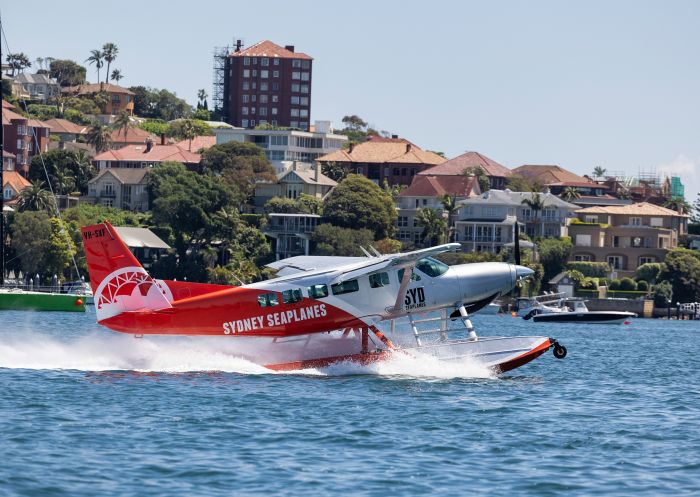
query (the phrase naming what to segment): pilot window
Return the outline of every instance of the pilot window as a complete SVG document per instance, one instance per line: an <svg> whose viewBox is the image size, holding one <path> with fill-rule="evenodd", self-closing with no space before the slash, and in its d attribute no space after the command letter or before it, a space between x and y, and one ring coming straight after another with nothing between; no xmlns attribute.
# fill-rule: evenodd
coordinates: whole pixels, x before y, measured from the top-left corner
<svg viewBox="0 0 700 497"><path fill-rule="evenodd" d="M380 273L376 273L369 276L370 288L377 288L387 286L389 285L389 276L387 272Z"/></svg>
<svg viewBox="0 0 700 497"><path fill-rule="evenodd" d="M340 295L348 293L357 292L359 288L358 280L350 280L340 283L331 285L331 290L334 295Z"/></svg>
<svg viewBox="0 0 700 497"><path fill-rule="evenodd" d="M404 269L400 269L398 272L398 280L400 284L403 279L404 272L405 270ZM417 274L414 271L411 276L411 281L420 281L421 277Z"/></svg>
<svg viewBox="0 0 700 497"><path fill-rule="evenodd" d="M260 307L276 306L279 304L278 297L276 293L269 293L267 294L262 294L258 296L258 303Z"/></svg>
<svg viewBox="0 0 700 497"><path fill-rule="evenodd" d="M416 268L427 275L431 277L435 277L439 276L443 274L449 269L448 265L441 262L432 258L427 258L417 261Z"/></svg>
<svg viewBox="0 0 700 497"><path fill-rule="evenodd" d="M325 284L319 284L308 287L308 293L309 297L315 299L327 297L329 295L328 288Z"/></svg>
<svg viewBox="0 0 700 497"><path fill-rule="evenodd" d="M303 295L301 289L289 289L291 290L286 290L282 292L283 303L287 304L299 302L303 299Z"/></svg>

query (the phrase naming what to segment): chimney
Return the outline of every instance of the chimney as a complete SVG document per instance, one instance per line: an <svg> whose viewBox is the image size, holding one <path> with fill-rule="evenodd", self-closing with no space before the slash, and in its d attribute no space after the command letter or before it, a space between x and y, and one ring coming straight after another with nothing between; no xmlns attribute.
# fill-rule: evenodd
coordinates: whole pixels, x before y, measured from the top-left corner
<svg viewBox="0 0 700 497"><path fill-rule="evenodd" d="M407 143L406 146L406 153L409 153L412 149L412 145L411 143Z"/></svg>
<svg viewBox="0 0 700 497"><path fill-rule="evenodd" d="M349 144L348 154L349 153L351 154L353 151L355 143L351 142Z"/></svg>
<svg viewBox="0 0 700 497"><path fill-rule="evenodd" d="M149 139L146 140L146 148L144 152L145 153L147 153L151 151L153 147L153 140L149 138Z"/></svg>
<svg viewBox="0 0 700 497"><path fill-rule="evenodd" d="M297 171L297 162L295 159L292 163L292 169L293 171Z"/></svg>
<svg viewBox="0 0 700 497"><path fill-rule="evenodd" d="M160 145L166 145L166 135L165 133L161 133L160 136Z"/></svg>
<svg viewBox="0 0 700 497"><path fill-rule="evenodd" d="M240 52L242 47L242 40L238 39L237 41L236 39L236 45L235 52Z"/></svg>
<svg viewBox="0 0 700 497"><path fill-rule="evenodd" d="M285 45L285 49L291 52L293 52L295 51L295 47L292 45Z"/></svg>
<svg viewBox="0 0 700 497"><path fill-rule="evenodd" d="M321 167L320 163L316 163L315 165L314 174L314 181L318 183L319 181L320 176L321 172Z"/></svg>

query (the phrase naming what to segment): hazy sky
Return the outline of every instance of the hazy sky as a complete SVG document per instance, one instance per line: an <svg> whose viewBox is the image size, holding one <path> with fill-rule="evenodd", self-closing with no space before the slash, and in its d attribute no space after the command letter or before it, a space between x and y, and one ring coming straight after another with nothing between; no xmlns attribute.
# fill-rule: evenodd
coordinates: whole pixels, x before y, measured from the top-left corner
<svg viewBox="0 0 700 497"><path fill-rule="evenodd" d="M47 56L85 61L90 51L111 40L120 50L115 65L126 77L119 83L167 88L194 104L198 88L212 89L212 49L241 37L247 46L266 38L281 45L290 44L314 57L311 119L330 119L338 126L343 115L357 114L378 128L404 136L424 148L445 152L449 158L474 149L511 168L524 164L558 164L583 175L599 165L611 171L669 171L681 174L689 201L700 191L700 28L700 1L581 1L577 3L558 1L355 1L350 2L274 1L219 2L205 1L68 1L39 3L31 13L22 2L6 2L1 9L10 49L27 53L31 59ZM89 66L89 78L95 79L95 71Z"/></svg>

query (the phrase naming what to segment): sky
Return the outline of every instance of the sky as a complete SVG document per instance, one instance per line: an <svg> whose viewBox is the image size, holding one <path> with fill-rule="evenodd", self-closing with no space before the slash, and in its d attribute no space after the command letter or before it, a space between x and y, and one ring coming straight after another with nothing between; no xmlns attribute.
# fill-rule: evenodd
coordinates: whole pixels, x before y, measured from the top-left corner
<svg viewBox="0 0 700 497"><path fill-rule="evenodd" d="M700 48L700 2L692 1L443 1L364 1L341 2L287 1L134 1L106 2L66 0L62 2L39 2L30 16L22 2L9 2L2 6L3 23L11 51L23 51L33 60L39 57L69 58L82 63L91 51L110 41L119 45L119 55L113 66L125 75L122 86L141 85L170 89L194 105L198 88L212 92L212 49L242 39L246 47L266 38L281 45L290 44L313 57L311 120L331 120L339 128L344 115L357 114L375 127L408 139L423 148L443 152L450 158L473 149L511 168L524 164L556 164L580 174L590 174L595 166L632 175L641 172L679 174L686 187L686 198L692 202L700 191L700 67L698 56ZM96 79L93 66L88 66L88 78Z"/></svg>

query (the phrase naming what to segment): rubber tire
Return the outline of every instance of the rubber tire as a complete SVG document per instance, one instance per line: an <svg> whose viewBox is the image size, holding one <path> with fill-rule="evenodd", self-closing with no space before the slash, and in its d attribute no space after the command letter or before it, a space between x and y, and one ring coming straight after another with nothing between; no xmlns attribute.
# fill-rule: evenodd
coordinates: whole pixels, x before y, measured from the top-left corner
<svg viewBox="0 0 700 497"><path fill-rule="evenodd" d="M555 358L559 359L563 359L565 358L567 354L567 348L561 345L556 345L553 350L553 354Z"/></svg>

